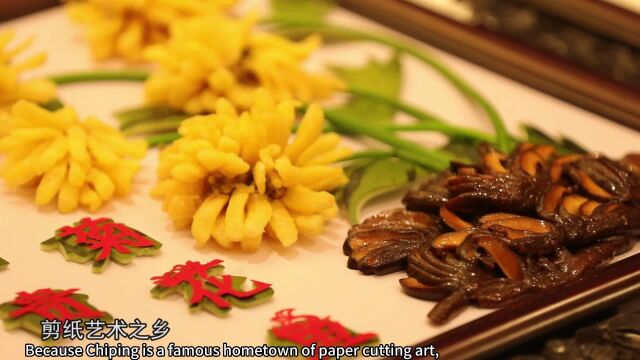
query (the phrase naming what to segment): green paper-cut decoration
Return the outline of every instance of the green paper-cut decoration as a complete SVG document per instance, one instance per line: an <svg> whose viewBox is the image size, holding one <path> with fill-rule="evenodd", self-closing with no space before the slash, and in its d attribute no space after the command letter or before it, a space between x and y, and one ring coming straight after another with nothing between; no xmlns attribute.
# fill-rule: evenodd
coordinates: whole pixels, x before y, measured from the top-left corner
<svg viewBox="0 0 640 360"><path fill-rule="evenodd" d="M245 290L246 277L223 275L224 267L220 265L223 260L214 260L205 264L198 262L188 261L187 263L174 266L170 271L160 276L153 277L152 279L156 285L151 291L152 296L157 299L162 299L174 293L181 294L189 305L189 311L194 312L204 310L218 317L225 317L233 306L241 308L249 308L263 303L269 300L274 292L270 284L252 280L253 288L249 290Z"/></svg>
<svg viewBox="0 0 640 360"><path fill-rule="evenodd" d="M63 325L65 321L81 319L87 320L94 319L100 319L106 322L112 321L113 317L108 313L99 310L89 303L87 295L76 293L77 289L62 290L46 288L37 290L31 293L25 292L19 292L15 298L11 301L0 304L0 317L6 330L23 329L42 338L42 320L58 320ZM59 311L63 308L63 312Z"/></svg>
<svg viewBox="0 0 640 360"><path fill-rule="evenodd" d="M41 249L45 251L53 251L58 250L67 260L83 264L93 260L92 272L97 273L104 271L110 260L123 265L131 263L135 257L156 255L161 247L161 243L138 231L125 225L106 218L93 219L85 218L71 226L66 226L57 230L55 236L41 243Z"/></svg>
<svg viewBox="0 0 640 360"><path fill-rule="evenodd" d="M309 346L314 344L318 347L352 347L357 346L361 347L372 346L380 342L376 333L358 333L327 317L321 318L314 315L294 315L294 309L285 309L277 312L271 320L275 323L274 327L268 330L267 341L270 346L294 346L299 348ZM318 359L317 351L310 359Z"/></svg>

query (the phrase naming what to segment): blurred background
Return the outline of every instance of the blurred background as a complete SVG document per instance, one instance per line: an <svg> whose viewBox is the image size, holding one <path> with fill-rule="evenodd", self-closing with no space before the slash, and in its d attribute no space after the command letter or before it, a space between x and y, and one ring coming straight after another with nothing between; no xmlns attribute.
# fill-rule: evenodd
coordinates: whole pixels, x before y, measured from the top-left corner
<svg viewBox="0 0 640 360"><path fill-rule="evenodd" d="M564 100L636 129L640 129L640 0L360 0L335 0L342 5L397 30ZM0 21L16 17L59 4L57 0L0 0Z"/></svg>
<svg viewBox="0 0 640 360"><path fill-rule="evenodd" d="M0 0L0 21L4 21L13 18L31 13L40 10L60 4L60 1L54 0Z"/></svg>
<svg viewBox="0 0 640 360"><path fill-rule="evenodd" d="M383 0L359 1L355 0L341 0L343 5L398 30L542 91L636 129L640 129L640 1L634 0Z"/></svg>

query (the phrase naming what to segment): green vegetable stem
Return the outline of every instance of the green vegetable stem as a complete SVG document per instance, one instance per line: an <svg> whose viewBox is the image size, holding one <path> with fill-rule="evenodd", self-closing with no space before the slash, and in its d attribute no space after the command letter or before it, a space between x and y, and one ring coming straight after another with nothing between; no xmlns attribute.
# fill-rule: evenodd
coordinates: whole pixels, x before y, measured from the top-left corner
<svg viewBox="0 0 640 360"><path fill-rule="evenodd" d="M145 81L149 75L148 72L142 71L122 70L124 71L104 71L94 71L76 72L60 74L49 76L49 79L56 83L58 85L63 85L76 83L100 81Z"/></svg>
<svg viewBox="0 0 640 360"><path fill-rule="evenodd" d="M501 117L493 105L479 92L455 72L433 56L421 50L390 37L369 32L365 32L327 23L322 21L312 21L292 16L279 14L263 21L290 29L304 30L343 37L349 39L355 39L371 41L386 45L398 51L407 53L429 66L438 72L448 80L460 91L467 97L476 103L488 116L496 132L496 144L499 149L506 152L511 150L515 145L505 126Z"/></svg>

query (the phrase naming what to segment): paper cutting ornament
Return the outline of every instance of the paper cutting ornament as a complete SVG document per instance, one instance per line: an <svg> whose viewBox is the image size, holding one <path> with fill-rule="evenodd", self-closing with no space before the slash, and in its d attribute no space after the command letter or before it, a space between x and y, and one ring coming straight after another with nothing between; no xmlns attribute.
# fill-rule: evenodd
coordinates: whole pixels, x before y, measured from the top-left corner
<svg viewBox="0 0 640 360"><path fill-rule="evenodd" d="M113 321L112 315L97 309L88 302L88 296L83 294L76 293L78 289L57 290L46 288L37 290L31 293L22 291L11 301L0 304L0 318L4 323L6 329L11 330L20 328L37 335L42 336L42 321L47 320L58 320L62 325L67 321L81 319L101 319L105 321Z"/></svg>
<svg viewBox="0 0 640 360"><path fill-rule="evenodd" d="M313 315L293 315L294 309L285 309L276 313L272 320L277 324L269 330L268 339L269 345L276 346L289 346L306 347L315 343L319 347L348 347L373 345L379 341L378 336L373 333L365 333L359 334L345 327L341 324L327 317L323 318ZM311 359L318 359L318 354L316 353Z"/></svg>
<svg viewBox="0 0 640 360"><path fill-rule="evenodd" d="M115 222L111 219L105 218L85 218L72 226L65 226L57 230L55 236L41 243L41 248L46 251L59 250L67 260L79 263L86 263L93 260L92 272L99 273L103 271L110 259L120 264L130 264L136 256L148 256L156 254L163 244L138 231L123 224Z"/></svg>
<svg viewBox="0 0 640 360"><path fill-rule="evenodd" d="M268 301L274 292L270 284L252 280L253 288L249 290L244 290L245 277L226 275L222 274L224 267L220 265L223 260L214 260L204 264L198 262L188 261L184 264L176 265L168 272L160 276L152 277L153 282L157 285L151 290L152 297L162 299L173 293L181 293L189 304L190 312L204 310L216 316L223 317L230 311L232 306L243 308L252 307Z"/></svg>

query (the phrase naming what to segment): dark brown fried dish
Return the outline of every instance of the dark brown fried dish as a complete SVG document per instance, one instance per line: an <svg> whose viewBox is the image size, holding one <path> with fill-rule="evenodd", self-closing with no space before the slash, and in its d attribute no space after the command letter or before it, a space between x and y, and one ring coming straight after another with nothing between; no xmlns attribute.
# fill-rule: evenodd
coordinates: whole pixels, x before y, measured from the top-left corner
<svg viewBox="0 0 640 360"><path fill-rule="evenodd" d="M365 220L362 224L356 225L349 231L347 240L344 244L344 253L349 256L348 268L357 269L366 274L376 274L381 275L401 270L406 268L407 258L410 252L425 244L439 234L442 230L437 217L428 214L401 209L394 209L384 211Z"/></svg>
<svg viewBox="0 0 640 360"><path fill-rule="evenodd" d="M490 308L502 306L525 294L556 287L606 263L615 256L629 250L640 235L640 178L637 155L626 156L623 161L614 161L603 156L587 154L556 155L553 146L522 144L511 154L506 156L487 145L480 146L481 163L474 165L453 163L450 169L405 195L403 202L408 210L398 209L386 211L370 218L352 228L345 242L345 254L349 255L349 267L367 274L382 274L405 269L410 277L400 280L407 295L438 302L428 316L434 323L444 323L469 304Z"/></svg>

